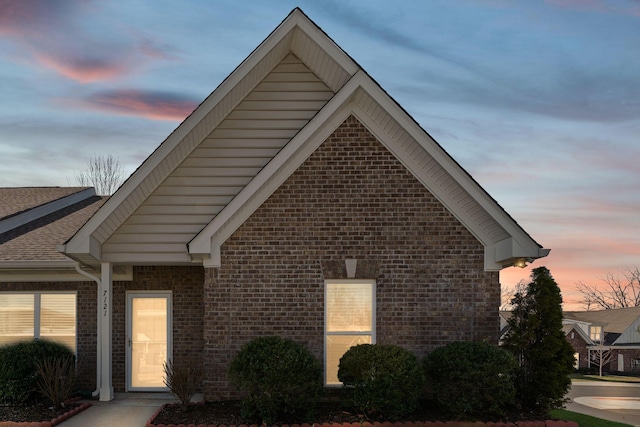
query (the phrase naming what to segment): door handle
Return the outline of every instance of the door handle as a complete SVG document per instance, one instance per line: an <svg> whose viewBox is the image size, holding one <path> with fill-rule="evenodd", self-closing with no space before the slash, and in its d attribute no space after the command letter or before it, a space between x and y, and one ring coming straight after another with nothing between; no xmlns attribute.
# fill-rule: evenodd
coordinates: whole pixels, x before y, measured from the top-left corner
<svg viewBox="0 0 640 427"><path fill-rule="evenodd" d="M131 338L128 338L128 344L131 349L132 343L132 342Z"/></svg>

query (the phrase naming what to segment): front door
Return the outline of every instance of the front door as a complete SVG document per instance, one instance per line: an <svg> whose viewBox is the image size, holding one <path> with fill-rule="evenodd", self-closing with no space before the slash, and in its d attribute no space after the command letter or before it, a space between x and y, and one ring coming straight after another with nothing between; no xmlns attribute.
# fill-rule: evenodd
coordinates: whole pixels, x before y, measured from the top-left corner
<svg viewBox="0 0 640 427"><path fill-rule="evenodd" d="M171 356L171 292L127 292L127 340L126 347L127 367L126 371L127 391L166 391L164 365Z"/></svg>

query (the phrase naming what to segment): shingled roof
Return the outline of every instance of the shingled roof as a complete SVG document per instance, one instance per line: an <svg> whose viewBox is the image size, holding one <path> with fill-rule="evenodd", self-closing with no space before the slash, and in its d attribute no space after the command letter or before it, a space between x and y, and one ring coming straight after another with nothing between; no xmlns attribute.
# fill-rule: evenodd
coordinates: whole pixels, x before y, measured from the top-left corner
<svg viewBox="0 0 640 427"><path fill-rule="evenodd" d="M63 198L87 189L87 187L0 187L0 221L12 216L17 215L46 204Z"/></svg>
<svg viewBox="0 0 640 427"><path fill-rule="evenodd" d="M65 242L93 215L106 199L95 195L93 189L85 187L27 187L23 188L0 188L0 263L14 261L63 261L68 259L56 250L57 245Z"/></svg>
<svg viewBox="0 0 640 427"><path fill-rule="evenodd" d="M635 321L640 317L640 307L629 307L627 308L592 311L582 311L564 312L565 319L571 319L597 325L602 325L605 332L610 333L616 333L621 334Z"/></svg>

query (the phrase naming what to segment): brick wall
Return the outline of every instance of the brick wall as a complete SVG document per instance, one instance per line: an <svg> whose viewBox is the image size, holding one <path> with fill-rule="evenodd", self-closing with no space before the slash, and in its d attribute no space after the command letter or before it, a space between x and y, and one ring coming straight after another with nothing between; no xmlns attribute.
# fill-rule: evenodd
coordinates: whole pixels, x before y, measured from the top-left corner
<svg viewBox="0 0 640 427"><path fill-rule="evenodd" d="M172 291L173 353L173 361L178 364L187 359L201 359L203 347L202 339L203 333L203 267L170 267L154 266L152 267L133 267L133 281L114 282L112 299L113 311L112 326L113 330L112 343L112 374L114 391L119 392L125 391L126 329L126 291Z"/></svg>
<svg viewBox="0 0 640 427"><path fill-rule="evenodd" d="M573 347L574 351L579 353L579 368L581 369L589 367L588 358L587 345L583 338L579 334L579 333L571 329L566 336L567 340L571 345Z"/></svg>
<svg viewBox="0 0 640 427"><path fill-rule="evenodd" d="M497 343L499 324L498 309L500 297L498 272L484 272L484 248L454 216L401 165L354 117L350 117L323 144L221 247L222 267L205 271L205 363L207 374L204 384L205 398L211 400L235 396L225 376L230 360L247 341L257 336L280 335L303 343L322 361L324 325L324 279L347 278L345 259L357 259L356 278L376 279L376 342L400 345L422 356L434 348L458 340L486 340Z"/></svg>
<svg viewBox="0 0 640 427"><path fill-rule="evenodd" d="M77 357L82 368L79 386L83 390L92 391L96 388L96 353L97 345L96 341L97 321L97 286L95 282L18 282L14 283L2 283L0 290L4 292L18 292L75 291L77 296L76 304L77 308L76 338Z"/></svg>

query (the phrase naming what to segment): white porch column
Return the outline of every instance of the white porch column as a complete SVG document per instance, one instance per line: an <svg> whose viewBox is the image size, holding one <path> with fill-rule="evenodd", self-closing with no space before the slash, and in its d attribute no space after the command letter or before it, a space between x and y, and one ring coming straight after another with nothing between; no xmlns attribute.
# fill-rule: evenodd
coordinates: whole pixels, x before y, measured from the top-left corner
<svg viewBox="0 0 640 427"><path fill-rule="evenodd" d="M99 401L109 401L114 399L114 393L112 383L112 294L113 283L111 263L104 261L101 265L101 282L99 290L99 312L100 337L99 350L101 353L99 370L100 372L101 382L99 396Z"/></svg>

